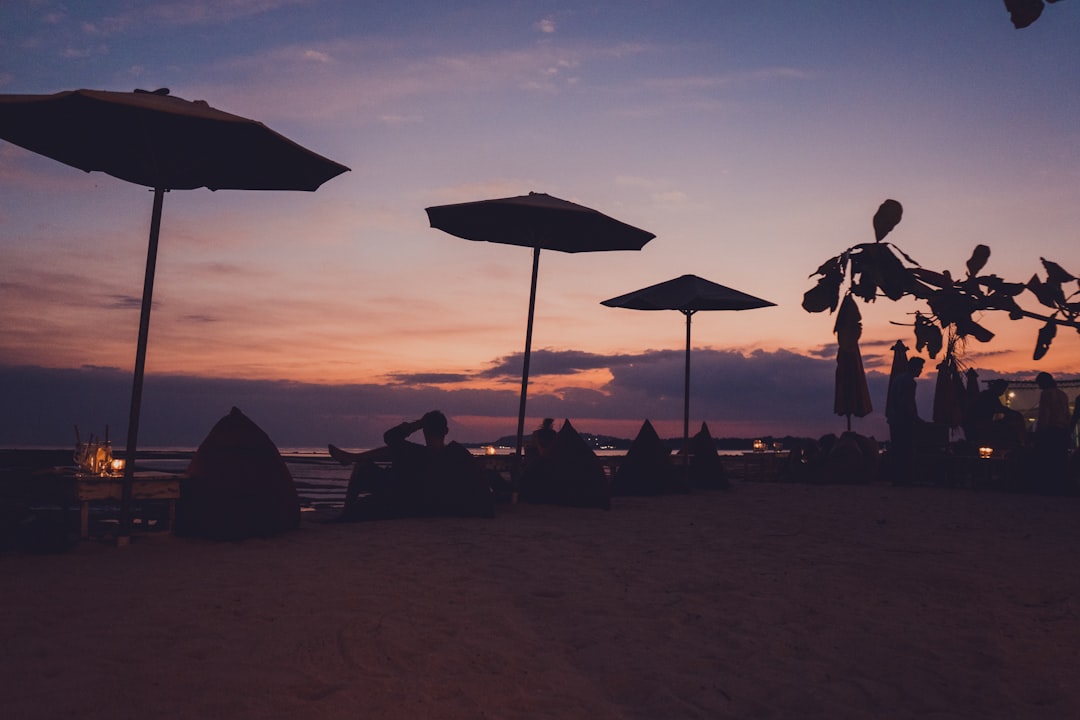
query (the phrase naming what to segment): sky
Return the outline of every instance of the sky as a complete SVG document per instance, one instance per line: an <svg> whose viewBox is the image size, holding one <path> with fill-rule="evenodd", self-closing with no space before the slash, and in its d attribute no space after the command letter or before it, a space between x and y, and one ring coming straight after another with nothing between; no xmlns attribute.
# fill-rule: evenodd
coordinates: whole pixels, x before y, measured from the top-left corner
<svg viewBox="0 0 1080 720"><path fill-rule="evenodd" d="M607 308L600 301L689 272L775 303L777 307L692 317L691 429L706 421L714 436L817 435L845 430L847 419L833 415L834 317L800 308L818 265L854 244L873 241L871 217L885 198L902 202L904 218L888 239L925 267L960 274L977 243L993 250L986 271L1020 283L1041 271L1040 256L1079 273L1080 181L1080 2L1057 2L1027 29L1015 30L1002 3L911 0L902 3L693 0L643 2L255 0L99 1L5 0L0 6L0 93L43 94L78 88L117 90L169 88L172 94L257 120L308 148L352 168L314 192L174 191L165 196L140 430L141 446L194 446L236 405L283 447L371 447L390 425L439 407L451 418L451 439L480 442L515 433L531 266L529 248L465 241L430 227L424 207L541 192L585 205L656 235L640 252L540 253L526 430L546 416L571 419L579 430L632 438L647 417L664 436L681 435L685 322L682 314ZM152 197L150 190L98 173L87 174L0 140L0 447L69 444L79 430L121 438L126 424ZM967 343L960 360L983 377L1029 378L1042 369L1066 379L1080 371L1080 337L1063 329L1046 358L1031 360L1038 324L989 315L981 321L997 334L991 344ZM863 357L875 410L851 428L885 439L884 400L893 342L914 346L911 302L863 304ZM933 372L920 382L920 412L930 414Z"/></svg>

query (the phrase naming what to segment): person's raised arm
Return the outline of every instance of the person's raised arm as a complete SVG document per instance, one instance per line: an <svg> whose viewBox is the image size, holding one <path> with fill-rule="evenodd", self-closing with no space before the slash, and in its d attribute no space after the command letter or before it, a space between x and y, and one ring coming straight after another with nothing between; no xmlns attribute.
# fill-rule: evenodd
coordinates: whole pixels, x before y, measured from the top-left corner
<svg viewBox="0 0 1080 720"><path fill-rule="evenodd" d="M405 421L404 422L386 431L383 437L386 446L401 445L410 435L423 427L423 420Z"/></svg>

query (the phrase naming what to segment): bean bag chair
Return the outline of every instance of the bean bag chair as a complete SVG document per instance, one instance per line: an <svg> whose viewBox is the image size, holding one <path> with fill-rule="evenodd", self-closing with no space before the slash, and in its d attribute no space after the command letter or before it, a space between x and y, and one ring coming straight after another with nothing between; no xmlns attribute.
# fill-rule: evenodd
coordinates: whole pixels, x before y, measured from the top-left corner
<svg viewBox="0 0 1080 720"><path fill-rule="evenodd" d="M489 476L480 462L467 448L456 442L450 442L428 470L428 481L424 487L423 501L427 514L467 517L478 517L493 518L495 513L495 500Z"/></svg>
<svg viewBox="0 0 1080 720"><path fill-rule="evenodd" d="M556 476L561 490L561 504L582 507L598 507L610 510L610 487L602 466L595 453L566 418L557 436L553 456Z"/></svg>
<svg viewBox="0 0 1080 720"><path fill-rule="evenodd" d="M220 540L238 540L250 537L268 537L298 528L300 520L300 503L292 477L275 444L255 423L234 407L231 412L217 423L199 447L187 469L187 477L181 484L181 494L176 511L176 534Z"/></svg>
<svg viewBox="0 0 1080 720"><path fill-rule="evenodd" d="M531 471L527 470L527 482L523 481L521 500L525 502L610 509L610 488L602 466L595 454L569 421L565 420L556 437L554 445L543 464L533 465Z"/></svg>
<svg viewBox="0 0 1080 720"><path fill-rule="evenodd" d="M616 474L612 487L612 495L653 495L669 492L673 489L672 482L672 467L670 461L670 448L663 443L650 421L646 419L623 459Z"/></svg>
<svg viewBox="0 0 1080 720"><path fill-rule="evenodd" d="M730 484L724 466L717 451L715 441L705 423L703 422L700 430L689 440L689 450L691 454L690 473L690 483L692 487L700 489L730 489Z"/></svg>
<svg viewBox="0 0 1080 720"><path fill-rule="evenodd" d="M848 431L843 433L828 453L823 468L823 480L828 483L851 484L864 484L876 481L878 473L879 457L877 441L872 437L864 436Z"/></svg>

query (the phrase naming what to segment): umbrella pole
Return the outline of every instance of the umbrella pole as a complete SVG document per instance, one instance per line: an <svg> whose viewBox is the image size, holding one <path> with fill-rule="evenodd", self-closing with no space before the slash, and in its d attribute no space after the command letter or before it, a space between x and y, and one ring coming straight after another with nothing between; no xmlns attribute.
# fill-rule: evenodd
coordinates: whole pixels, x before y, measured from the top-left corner
<svg viewBox="0 0 1080 720"><path fill-rule="evenodd" d="M684 386L684 421L683 446L684 452L688 452L689 424L690 380L691 335L691 317L694 311L682 311L686 317L686 338L685 361Z"/></svg>
<svg viewBox="0 0 1080 720"><path fill-rule="evenodd" d="M688 310L683 310L686 317L686 338L684 384L684 425L682 450L683 454L683 470L685 487L689 489L691 480L690 471L690 464L692 460L690 453L689 440L689 409L690 387L691 329L691 316L696 311Z"/></svg>
<svg viewBox="0 0 1080 720"><path fill-rule="evenodd" d="M122 484L122 492L119 537L127 539L130 535L130 510L141 404L141 400L150 315L164 193L164 188L155 188L142 299L139 330L131 399L125 456L125 466Z"/></svg>
<svg viewBox="0 0 1080 720"><path fill-rule="evenodd" d="M533 257L530 294L528 312L526 337L523 361L523 368L517 430L515 457L515 464L520 472L523 450L524 427L527 391L531 351L531 344L538 272L538 266L540 254L540 247L536 246L533 250Z"/></svg>

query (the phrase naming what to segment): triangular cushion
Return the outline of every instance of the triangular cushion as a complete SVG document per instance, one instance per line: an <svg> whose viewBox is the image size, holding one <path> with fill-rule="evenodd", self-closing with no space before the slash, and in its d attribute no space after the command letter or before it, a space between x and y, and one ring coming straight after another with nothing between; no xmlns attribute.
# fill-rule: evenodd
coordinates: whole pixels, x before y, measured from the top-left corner
<svg viewBox="0 0 1080 720"><path fill-rule="evenodd" d="M177 506L177 533L213 539L237 539L272 536L298 527L300 519L299 498L290 473L276 446L265 432L235 407L215 425L196 452L187 470L188 477L182 484L181 498Z"/></svg>
<svg viewBox="0 0 1080 720"><path fill-rule="evenodd" d="M670 491L670 448L663 443L650 421L646 419L630 447L618 470L613 487L613 495L651 495Z"/></svg>
<svg viewBox="0 0 1080 720"><path fill-rule="evenodd" d="M562 504L584 507L597 507L610 508L610 489L601 464L593 451L567 419L558 433L552 455L554 494L553 501Z"/></svg>

